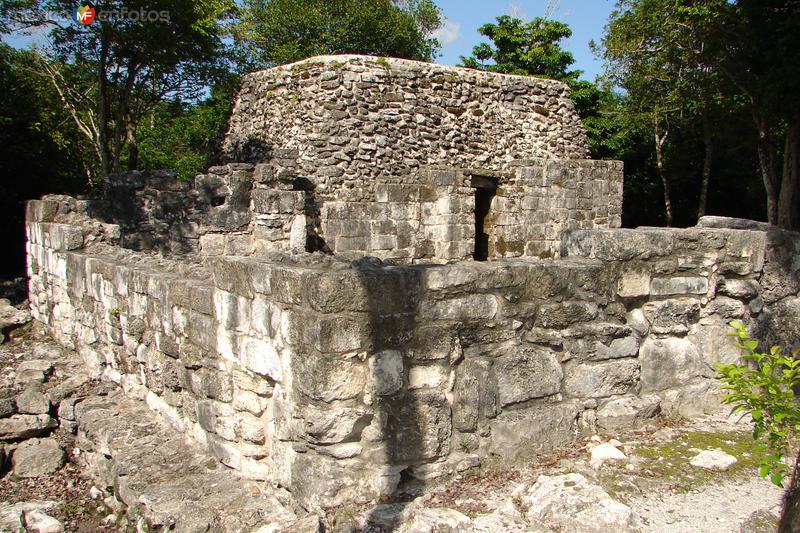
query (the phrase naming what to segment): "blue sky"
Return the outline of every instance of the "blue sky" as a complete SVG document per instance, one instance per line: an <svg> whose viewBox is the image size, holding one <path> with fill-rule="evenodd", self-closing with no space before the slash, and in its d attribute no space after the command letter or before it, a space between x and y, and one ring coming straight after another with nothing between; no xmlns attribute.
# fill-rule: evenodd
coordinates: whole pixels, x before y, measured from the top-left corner
<svg viewBox="0 0 800 533"><path fill-rule="evenodd" d="M534 17L543 16L550 5L553 9L550 18L566 23L573 30L573 36L563 44L575 57L575 68L584 71L583 78L592 81L602 70L602 62L595 57L589 48L590 40L600 41L604 27L614 5L614 0L503 0L497 1L485 0L435 0L440 7L446 19L444 27L440 30L438 36L443 45L441 54L435 61L442 64L455 65L460 62L460 56L469 56L474 46L485 39L478 33L477 28L484 24L495 21L496 17L506 14L528 20ZM23 47L38 39L13 35L2 38L12 46Z"/></svg>
<svg viewBox="0 0 800 533"><path fill-rule="evenodd" d="M550 18L569 24L574 34L563 46L574 55L576 61L574 67L584 71L583 78L594 81L595 76L602 72L602 62L595 57L588 46L592 39L601 41L604 26L614 6L613 0L505 0L497 1L463 0L435 0L446 18L445 26L439 31L438 37L443 43L441 54L435 62L456 66L460 61L460 56L470 56L473 46L486 39L478 33L477 28L484 24L495 21L496 17L507 14L527 20L545 14L548 4L555 8Z"/></svg>

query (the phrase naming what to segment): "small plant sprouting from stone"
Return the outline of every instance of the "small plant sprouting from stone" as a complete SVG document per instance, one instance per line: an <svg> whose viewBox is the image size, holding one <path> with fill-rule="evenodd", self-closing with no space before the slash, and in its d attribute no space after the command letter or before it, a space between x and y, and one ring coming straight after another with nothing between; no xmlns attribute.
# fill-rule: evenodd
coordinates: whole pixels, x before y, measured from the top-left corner
<svg viewBox="0 0 800 533"><path fill-rule="evenodd" d="M118 319L120 316L120 309L115 307L109 310L109 315L114 318Z"/></svg>
<svg viewBox="0 0 800 533"><path fill-rule="evenodd" d="M462 451L464 452L468 452L470 447L469 444L468 440L465 435L461 435L459 442L459 446Z"/></svg>
<svg viewBox="0 0 800 533"><path fill-rule="evenodd" d="M338 61L334 61L330 64L333 69L338 70L344 67L345 65L345 63L337 60Z"/></svg>
<svg viewBox="0 0 800 533"><path fill-rule="evenodd" d="M754 424L753 437L759 443L757 447L768 452L760 462L758 471L762 477L768 477L775 485L782 486L789 469L783 457L795 458L800 434L800 399L794 393L800 382L800 348L791 355L785 355L779 346L774 346L766 353L757 352L758 342L750 337L743 323L736 321L730 324L736 331L730 334L738 340L737 346L741 351L744 364L717 364L717 371L727 393L722 402L733 405L733 413L750 414Z"/></svg>
<svg viewBox="0 0 800 533"><path fill-rule="evenodd" d="M375 62L381 67L387 70L387 72L391 68L390 64L386 58L382 57L378 57Z"/></svg>

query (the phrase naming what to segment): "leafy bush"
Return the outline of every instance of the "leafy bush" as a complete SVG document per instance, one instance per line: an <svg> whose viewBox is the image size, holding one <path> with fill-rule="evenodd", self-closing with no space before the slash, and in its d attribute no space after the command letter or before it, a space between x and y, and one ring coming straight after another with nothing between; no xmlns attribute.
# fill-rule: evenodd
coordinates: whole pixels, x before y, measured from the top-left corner
<svg viewBox="0 0 800 533"><path fill-rule="evenodd" d="M744 324L737 321L730 324L736 332L729 334L738 340L738 346L745 360L744 364L717 364L718 377L726 384L721 388L728 391L722 402L734 405L733 412L751 415L754 425L754 439L760 442L760 447L769 451L760 462L760 474L764 477L768 476L774 484L781 486L789 468L782 457L793 457L800 432L800 401L794 391L800 384L800 348L790 356L785 355L779 346L773 346L768 353L757 352L758 342L750 337Z"/></svg>

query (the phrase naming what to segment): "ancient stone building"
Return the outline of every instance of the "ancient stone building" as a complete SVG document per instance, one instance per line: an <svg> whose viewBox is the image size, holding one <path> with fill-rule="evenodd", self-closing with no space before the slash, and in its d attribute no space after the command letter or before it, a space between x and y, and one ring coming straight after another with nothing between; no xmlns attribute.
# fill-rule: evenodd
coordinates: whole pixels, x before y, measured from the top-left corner
<svg viewBox="0 0 800 533"><path fill-rule="evenodd" d="M761 225L711 219L692 229L620 229L622 169L618 162L588 161L584 132L563 85L554 81L492 74L398 60L341 56L319 58L246 76L215 166L192 182L180 182L168 173L131 173L109 178L107 202L95 203L64 197L46 197L27 206L31 311L60 342L77 350L96 374L120 385L243 476L284 485L306 508L390 494L406 479L427 480L479 464L521 460L566 444L582 435L638 425L659 412L692 415L720 407L712 363L738 357L726 335L729 320L740 319L781 342L799 341L800 236Z"/></svg>
<svg viewBox="0 0 800 533"><path fill-rule="evenodd" d="M219 159L231 164L215 167L191 184L137 174L112 180L113 220L127 220L129 227L123 226L125 242L140 248L180 246L179 251L194 250L205 256L226 254L249 255L286 249L360 253L405 263L438 262L493 257L556 257L563 230L620 227L623 171L620 162L587 160L586 136L563 84L556 81L487 73L402 60L333 55L247 75L232 114Z"/></svg>

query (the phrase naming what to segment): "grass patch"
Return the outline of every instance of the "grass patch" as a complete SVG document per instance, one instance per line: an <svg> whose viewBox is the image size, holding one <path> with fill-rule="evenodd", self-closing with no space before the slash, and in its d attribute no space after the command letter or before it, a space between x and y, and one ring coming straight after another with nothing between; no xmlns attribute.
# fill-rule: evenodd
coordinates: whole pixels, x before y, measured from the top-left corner
<svg viewBox="0 0 800 533"><path fill-rule="evenodd" d="M677 435L671 442L647 445L636 448L630 455L631 461L637 465L634 471L625 470L624 465L615 465L601 476L603 484L612 496L623 496L636 492L658 488L683 493L708 485L732 479L747 477L757 471L761 455L754 450L754 443L751 433L736 431L714 432L691 431ZM735 457L739 461L724 472L708 470L690 465L690 461L702 450L719 449Z"/></svg>

